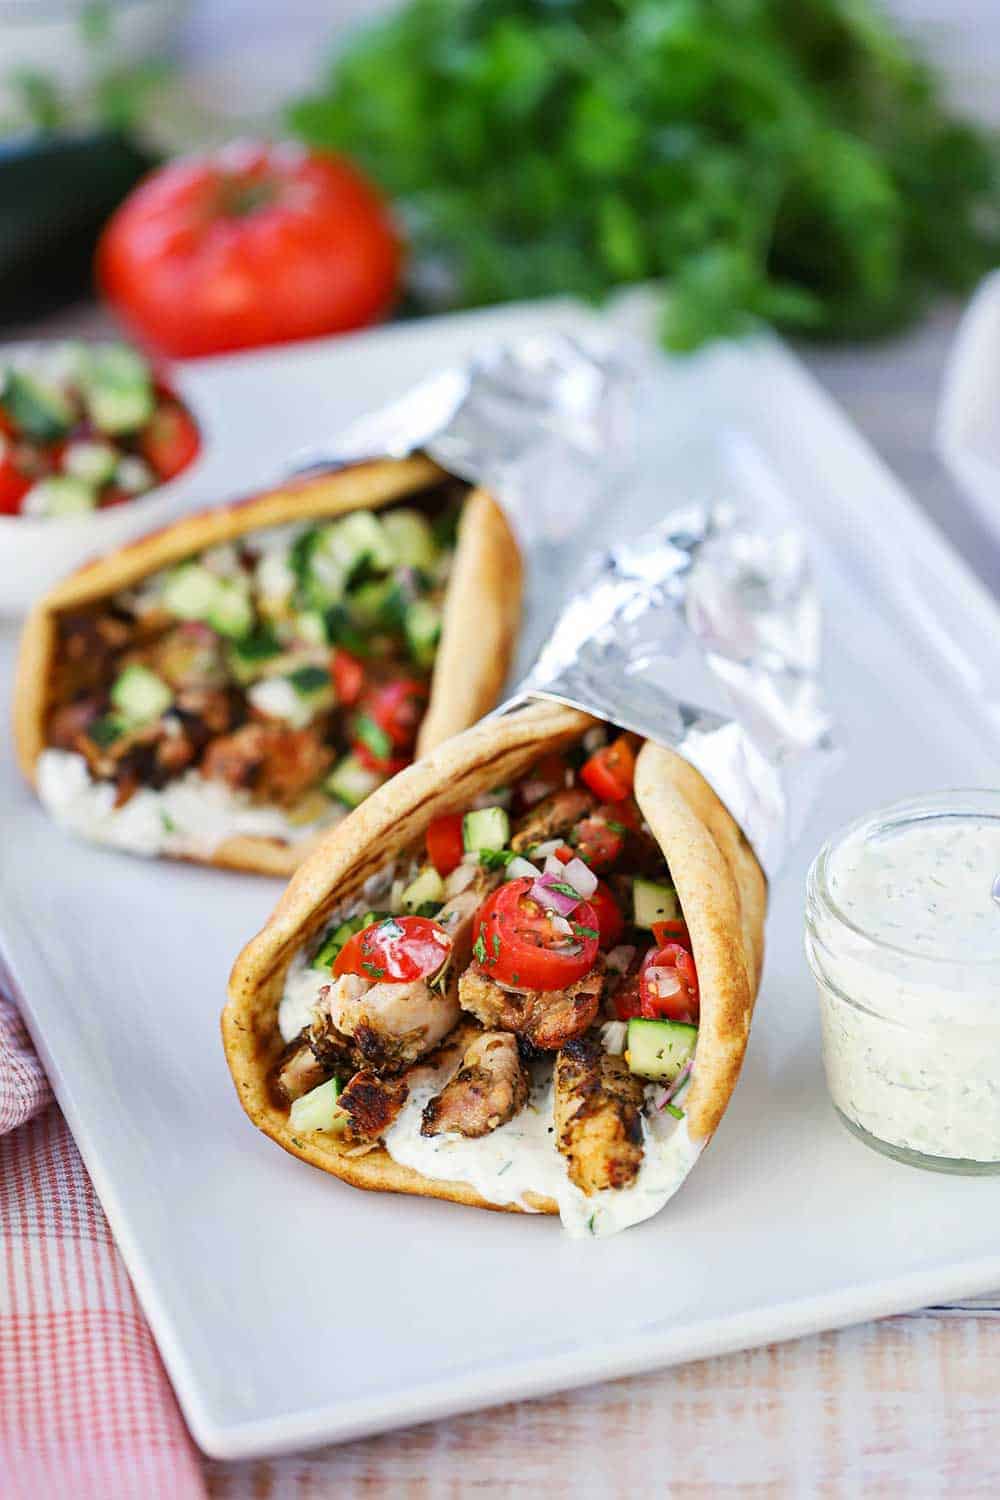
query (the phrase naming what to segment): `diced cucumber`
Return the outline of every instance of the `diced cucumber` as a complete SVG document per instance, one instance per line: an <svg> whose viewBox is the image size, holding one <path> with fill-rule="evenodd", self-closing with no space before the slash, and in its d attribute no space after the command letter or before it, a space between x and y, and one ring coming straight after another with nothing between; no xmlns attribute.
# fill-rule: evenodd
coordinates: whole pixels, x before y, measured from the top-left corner
<svg viewBox="0 0 1000 1500"><path fill-rule="evenodd" d="M440 905L445 899L444 883L437 871L431 866L426 866L402 892L401 904L405 911L415 913L425 903Z"/></svg>
<svg viewBox="0 0 1000 1500"><path fill-rule="evenodd" d="M426 600L417 600L409 606L405 618L405 632L409 649L414 661L421 667L428 668L433 665L441 632L442 618L440 609Z"/></svg>
<svg viewBox="0 0 1000 1500"><path fill-rule="evenodd" d="M43 442L58 440L68 432L74 421L73 407L64 393L57 385L34 374L8 367L4 378L1 403L21 434L28 438Z"/></svg>
<svg viewBox="0 0 1000 1500"><path fill-rule="evenodd" d="M137 726L156 720L165 712L173 700L173 694L167 683L154 672L140 664L131 664L121 673L112 686L110 696L112 704L130 724Z"/></svg>
<svg viewBox="0 0 1000 1500"><path fill-rule="evenodd" d="M652 1081L669 1083L676 1080L684 1066L694 1054L698 1031L697 1026L677 1021L634 1018L628 1022L626 1058L631 1073Z"/></svg>
<svg viewBox="0 0 1000 1500"><path fill-rule="evenodd" d="M635 925L650 930L654 923L679 919L681 914L677 893L671 885L654 882L641 877L635 877L633 884L633 913Z"/></svg>
<svg viewBox="0 0 1000 1500"><path fill-rule="evenodd" d="M382 918L386 914L370 911L346 920L328 933L323 943L311 962L311 968L325 972L329 970L339 953L350 937Z"/></svg>
<svg viewBox="0 0 1000 1500"><path fill-rule="evenodd" d="M100 748L106 748L128 731L128 726L119 714L106 713L95 720L89 725L86 731L87 738Z"/></svg>
<svg viewBox="0 0 1000 1500"><path fill-rule="evenodd" d="M222 635L237 639L248 634L253 626L253 609L246 588L234 581L218 579L216 596L207 616L208 623Z"/></svg>
<svg viewBox="0 0 1000 1500"><path fill-rule="evenodd" d="M78 441L67 444L63 458L63 468L65 473L86 483L98 487L108 482L115 473L118 460L116 452L109 444L97 441Z"/></svg>
<svg viewBox="0 0 1000 1500"><path fill-rule="evenodd" d="M469 852L484 850L499 850L505 848L509 842L510 830L510 820L506 811L500 807L493 806L473 811L464 815L463 823L463 842L465 850Z"/></svg>
<svg viewBox="0 0 1000 1500"><path fill-rule="evenodd" d="M334 768L324 783L327 792L350 808L356 807L378 787L385 779L382 775L367 768L353 755L347 755Z"/></svg>
<svg viewBox="0 0 1000 1500"><path fill-rule="evenodd" d="M348 514L328 528L322 549L332 555L341 564L347 582L365 566L381 572L389 571L394 566L394 552L378 517L370 511L358 510Z"/></svg>
<svg viewBox="0 0 1000 1500"><path fill-rule="evenodd" d="M84 399L88 413L98 430L109 435L118 435L136 431L148 423L153 416L155 403L150 369L146 361L127 346L116 345L94 350L87 362L82 381Z"/></svg>
<svg viewBox="0 0 1000 1500"><path fill-rule="evenodd" d="M385 511L380 518L383 533L394 555L394 564L398 566L428 569L434 564L436 550L432 529L426 517L419 511L408 508Z"/></svg>
<svg viewBox="0 0 1000 1500"><path fill-rule="evenodd" d="M341 646L356 655L363 656L367 651L366 639L345 604L338 603L331 606L325 610L323 617L328 643Z"/></svg>
<svg viewBox="0 0 1000 1500"><path fill-rule="evenodd" d="M97 507L97 492L91 485L78 478L67 475L51 475L36 482L25 495L22 504L22 511L29 516L60 517L70 517L89 513Z"/></svg>
<svg viewBox="0 0 1000 1500"><path fill-rule="evenodd" d="M350 612L358 622L368 627L382 626L387 629L398 629L402 622L406 606L406 602L393 579L367 581L351 593Z"/></svg>
<svg viewBox="0 0 1000 1500"><path fill-rule="evenodd" d="M295 615L295 633L298 639L309 645L316 646L324 646L328 644L326 622L322 613L318 611L307 611Z"/></svg>
<svg viewBox="0 0 1000 1500"><path fill-rule="evenodd" d="M279 606L291 596L296 584L296 576L287 556L284 552L276 549L265 552L258 562L255 571L255 580L260 596L270 604Z"/></svg>
<svg viewBox="0 0 1000 1500"><path fill-rule="evenodd" d="M165 608L179 618L189 620L207 620L218 602L223 591L223 582L206 568L197 563L191 562L180 566L168 577L163 589L162 601Z"/></svg>
<svg viewBox="0 0 1000 1500"><path fill-rule="evenodd" d="M339 1133L344 1127L347 1118L336 1102L341 1091L337 1078L331 1078L293 1101L290 1110L289 1123L295 1131L305 1133L320 1131Z"/></svg>

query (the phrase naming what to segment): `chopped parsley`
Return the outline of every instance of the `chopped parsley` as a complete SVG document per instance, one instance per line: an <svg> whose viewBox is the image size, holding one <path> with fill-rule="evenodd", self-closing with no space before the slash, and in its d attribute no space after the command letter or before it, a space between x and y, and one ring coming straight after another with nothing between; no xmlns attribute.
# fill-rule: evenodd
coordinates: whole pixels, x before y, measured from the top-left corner
<svg viewBox="0 0 1000 1500"><path fill-rule="evenodd" d="M288 674L287 679L298 693L307 696L326 689L330 687L330 675L327 669L314 665L305 665Z"/></svg>
<svg viewBox="0 0 1000 1500"><path fill-rule="evenodd" d="M572 923L573 931L579 936L595 939L599 937L599 932L591 927L576 923Z"/></svg>
<svg viewBox="0 0 1000 1500"><path fill-rule="evenodd" d="M617 833L623 836L627 835L630 831L627 825L615 820L609 819L604 819L605 826Z"/></svg>
<svg viewBox="0 0 1000 1500"><path fill-rule="evenodd" d="M684 1111L671 1103L667 1103L664 1107L670 1115L679 1120L684 1119Z"/></svg>
<svg viewBox="0 0 1000 1500"><path fill-rule="evenodd" d="M479 862L483 867L493 870L506 868L513 859L517 857L517 852L511 849L479 849L478 854Z"/></svg>
<svg viewBox="0 0 1000 1500"><path fill-rule="evenodd" d="M278 654L282 648L278 638L271 624L259 624L247 635L233 642L232 649L241 660L248 662L266 659Z"/></svg>
<svg viewBox="0 0 1000 1500"><path fill-rule="evenodd" d="M392 742L388 733L377 724L375 720L368 715L361 714L356 717L354 728L355 736L371 753L377 760L384 761L391 759L392 749Z"/></svg>
<svg viewBox="0 0 1000 1500"><path fill-rule="evenodd" d="M553 882L549 888L550 889L565 895L578 901L583 899L579 891L573 886L566 882Z"/></svg>
<svg viewBox="0 0 1000 1500"><path fill-rule="evenodd" d="M481 931L476 939L472 950L477 962L481 965L485 963L487 958L485 942Z"/></svg>
<svg viewBox="0 0 1000 1500"><path fill-rule="evenodd" d="M363 960L361 964L362 969L372 978L376 980L382 980L385 976L385 969L367 960Z"/></svg>
<svg viewBox="0 0 1000 1500"><path fill-rule="evenodd" d="M499 958L501 949L501 939L498 932L494 932L492 936L492 946L494 958L494 962Z"/></svg>
<svg viewBox="0 0 1000 1500"><path fill-rule="evenodd" d="M176 824L170 815L165 811L161 809L160 814L161 824L164 832L169 834L176 831Z"/></svg>
<svg viewBox="0 0 1000 1500"><path fill-rule="evenodd" d="M365 637L355 624L351 614L345 605L338 603L332 605L324 611L323 618L327 639L330 644L341 646L356 655L365 655L367 650Z"/></svg>
<svg viewBox="0 0 1000 1500"><path fill-rule="evenodd" d="M87 731L88 738L100 748L106 747L122 736L124 732L124 725L116 715L108 713L95 720L89 727Z"/></svg>

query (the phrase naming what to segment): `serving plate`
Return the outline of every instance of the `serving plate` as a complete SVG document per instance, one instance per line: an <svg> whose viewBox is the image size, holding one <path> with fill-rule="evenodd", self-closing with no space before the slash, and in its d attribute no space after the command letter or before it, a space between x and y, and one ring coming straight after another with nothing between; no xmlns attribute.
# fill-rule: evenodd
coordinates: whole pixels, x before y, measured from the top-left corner
<svg viewBox="0 0 1000 1500"><path fill-rule="evenodd" d="M837 1124L822 1081L817 1008L802 950L803 873L811 853L835 826L877 804L938 786L994 783L1000 745L1000 613L853 430L779 344L766 339L662 364L637 434L644 484L607 510L587 541L641 527L678 501L727 495L806 524L826 604L829 690L846 750L788 867L774 886L766 971L744 1075L711 1149L662 1215L614 1239L582 1243L565 1237L556 1221L471 1211L426 1200L362 1194L284 1155L246 1122L232 1089L218 1038L218 1016L231 957L272 906L280 887L266 881L137 860L74 843L50 825L16 776L6 735L0 763L0 924L2 948L32 1032L107 1212L196 1440L212 1455L231 1457L286 1451L985 1291L1000 1284L1000 1179L948 1178L901 1166L866 1150ZM315 347L221 363L213 375L246 429L287 418L296 440L313 410L311 441L486 338L590 321L561 304L440 320ZM524 659L544 626L554 590L537 576ZM5 637L0 668L9 683L14 639Z"/></svg>

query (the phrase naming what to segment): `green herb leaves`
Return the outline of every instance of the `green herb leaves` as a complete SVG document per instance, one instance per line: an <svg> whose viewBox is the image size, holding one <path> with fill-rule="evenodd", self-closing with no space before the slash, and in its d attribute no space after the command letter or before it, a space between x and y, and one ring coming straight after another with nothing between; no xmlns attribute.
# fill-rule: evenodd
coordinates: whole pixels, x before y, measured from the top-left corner
<svg viewBox="0 0 1000 1500"><path fill-rule="evenodd" d="M951 119L930 76L867 0L559 0L412 0L367 31L334 62L325 91L292 107L291 123L312 144L348 150L408 209L418 272L422 261L445 267L450 301L472 304L557 292L596 298L618 283L660 277L666 286L661 329L667 345L684 349L764 320L814 334L857 335L882 331L904 320L936 288L966 286L997 259L998 163L985 137Z"/></svg>

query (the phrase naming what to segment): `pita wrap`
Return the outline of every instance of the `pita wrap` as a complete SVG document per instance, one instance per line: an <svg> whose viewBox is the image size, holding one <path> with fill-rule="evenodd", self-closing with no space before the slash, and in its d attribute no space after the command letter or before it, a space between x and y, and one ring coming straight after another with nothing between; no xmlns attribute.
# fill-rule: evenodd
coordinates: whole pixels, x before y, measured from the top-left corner
<svg viewBox="0 0 1000 1500"><path fill-rule="evenodd" d="M293 878L262 931L248 943L234 964L221 1026L225 1051L240 1100L252 1122L290 1153L357 1187L435 1197L478 1207L521 1211L517 1203L493 1203L469 1184L427 1176L394 1159L383 1146L360 1151L333 1133L296 1134L269 1087L269 1074L284 1046L278 1028L278 1009L290 964L393 858L420 848L429 823L438 815L467 809L477 795L518 778L544 754L575 742L598 721L556 703L536 702L476 726L433 751L379 790L320 843ZM764 876L738 827L698 772L668 749L646 742L637 756L635 792L639 806L667 861L689 930L700 982L700 1022L691 1084L684 1100L692 1161L717 1128L736 1084L745 1051L762 962L766 888ZM560 1211L552 1197L525 1194L523 1206L546 1214Z"/></svg>
<svg viewBox="0 0 1000 1500"><path fill-rule="evenodd" d="M264 529L312 519L326 521L356 510L376 510L425 491L449 477L427 457L370 462L299 481L259 495L184 518L81 567L43 597L30 612L22 636L15 683L13 722L18 761L26 778L36 787L38 762L47 745L46 730L57 675L60 615L83 609L139 585L151 575L205 551ZM417 738L418 755L475 722L497 702L513 654L520 620L522 565L518 547L501 507L482 489L472 488L464 495L426 711ZM276 875L289 875L316 842L315 837L288 842L279 837L241 834L225 838L209 856L184 853L180 857L240 870Z"/></svg>

